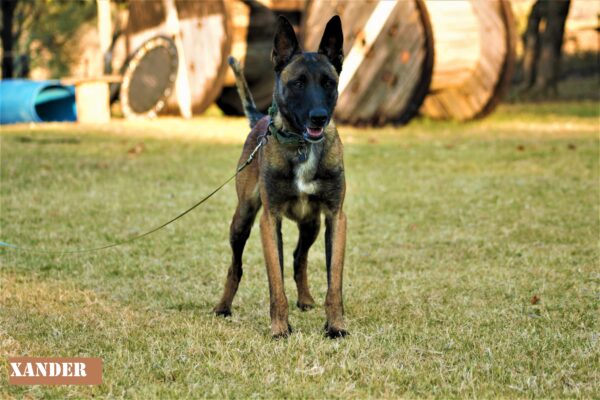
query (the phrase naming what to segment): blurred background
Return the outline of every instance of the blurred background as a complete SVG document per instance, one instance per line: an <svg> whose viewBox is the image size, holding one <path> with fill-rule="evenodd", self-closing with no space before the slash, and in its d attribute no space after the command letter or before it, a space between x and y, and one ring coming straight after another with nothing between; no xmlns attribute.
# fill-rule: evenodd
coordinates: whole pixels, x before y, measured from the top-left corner
<svg viewBox="0 0 600 400"><path fill-rule="evenodd" d="M600 1L592 0L467 0L447 1L425 0L381 1L321 0L199 1L171 0L106 0L68 1L46 0L11 0L2 2L2 87L3 123L50 119L102 122L114 117L153 117L159 113L179 115L186 118L206 112L240 116L242 110L226 60L230 54L241 60L255 100L263 111L270 105L274 77L269 59L276 16L284 15L293 23L306 51L315 51L327 20L336 13L343 19L346 59L340 81L337 121L353 125L405 124L419 114L436 119L470 120L485 117L501 102L598 99L600 86L598 59ZM53 101L76 100L77 104L71 116L41 109ZM34 90L8 84L7 80L16 78L47 82ZM11 120L8 113L19 114L32 99L39 109ZM71 91L62 93L43 93L48 85L62 85Z"/></svg>

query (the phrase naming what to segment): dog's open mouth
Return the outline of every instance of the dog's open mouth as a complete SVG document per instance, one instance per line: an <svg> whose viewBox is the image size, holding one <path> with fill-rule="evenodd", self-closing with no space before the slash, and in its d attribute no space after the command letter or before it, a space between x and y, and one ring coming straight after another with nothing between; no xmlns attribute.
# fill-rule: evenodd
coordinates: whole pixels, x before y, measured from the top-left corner
<svg viewBox="0 0 600 400"><path fill-rule="evenodd" d="M306 130L306 134L308 139L311 140L319 140L323 137L323 133L324 129L322 127L320 128L315 128L307 127Z"/></svg>

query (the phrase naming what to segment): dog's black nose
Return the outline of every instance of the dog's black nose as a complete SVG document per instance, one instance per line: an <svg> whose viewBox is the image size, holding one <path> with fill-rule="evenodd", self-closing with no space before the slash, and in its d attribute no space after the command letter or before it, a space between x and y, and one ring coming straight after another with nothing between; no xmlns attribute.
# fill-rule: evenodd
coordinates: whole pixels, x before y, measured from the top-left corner
<svg viewBox="0 0 600 400"><path fill-rule="evenodd" d="M323 108L315 108L309 112L309 118L312 125L319 127L323 127L327 121L328 117L327 111Z"/></svg>

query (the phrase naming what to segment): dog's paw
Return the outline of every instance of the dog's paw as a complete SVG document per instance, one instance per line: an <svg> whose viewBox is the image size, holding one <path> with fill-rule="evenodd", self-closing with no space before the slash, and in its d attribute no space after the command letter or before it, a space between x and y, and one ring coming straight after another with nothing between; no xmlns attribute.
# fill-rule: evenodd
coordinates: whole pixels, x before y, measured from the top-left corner
<svg viewBox="0 0 600 400"><path fill-rule="evenodd" d="M326 336L332 339L341 338L349 335L349 333L346 329L333 327L326 323L324 329L325 333L325 337Z"/></svg>
<svg viewBox="0 0 600 400"><path fill-rule="evenodd" d="M297 303L296 302L298 308L302 311L307 311L312 309L316 306L315 305L314 301L310 302L311 301L302 301L298 300Z"/></svg>
<svg viewBox="0 0 600 400"><path fill-rule="evenodd" d="M226 317L230 317L232 314L230 309L226 308L216 308L212 311L214 312L216 316Z"/></svg>
<svg viewBox="0 0 600 400"><path fill-rule="evenodd" d="M283 339L289 337L289 336L293 331L292 327L288 322L287 327L288 328L278 329L276 330L272 328L272 338L277 340L278 339Z"/></svg>

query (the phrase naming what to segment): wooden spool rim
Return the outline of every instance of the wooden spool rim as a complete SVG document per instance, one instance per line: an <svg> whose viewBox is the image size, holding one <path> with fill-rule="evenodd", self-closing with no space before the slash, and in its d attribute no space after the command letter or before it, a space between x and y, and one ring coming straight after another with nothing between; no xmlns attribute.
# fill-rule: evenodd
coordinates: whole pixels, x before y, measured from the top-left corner
<svg viewBox="0 0 600 400"><path fill-rule="evenodd" d="M419 12L419 16L423 29L424 34L425 56L419 81L413 90L406 107L405 111L398 117L389 121L395 124L403 125L407 123L418 114L420 108L429 92L430 85L432 80L435 57L433 32L430 18L423 0L415 0L416 7Z"/></svg>
<svg viewBox="0 0 600 400"><path fill-rule="evenodd" d="M500 0L500 16L505 28L506 52L506 56L501 68L499 77L493 91L492 95L488 101L478 113L472 119L480 119L490 114L498 105L507 93L510 87L515 67L516 53L515 49L517 38L514 16L510 2L507 0Z"/></svg>
<svg viewBox="0 0 600 400"><path fill-rule="evenodd" d="M224 25L224 36L221 48L222 59L215 78L212 82L212 88L206 92L203 101L195 104L192 98L192 110L194 114L199 114L203 112L212 104L216 101L222 91L229 66L227 59L231 52L233 44L232 34L233 30L230 11L226 1L221 0ZM187 55L186 60L191 56Z"/></svg>

